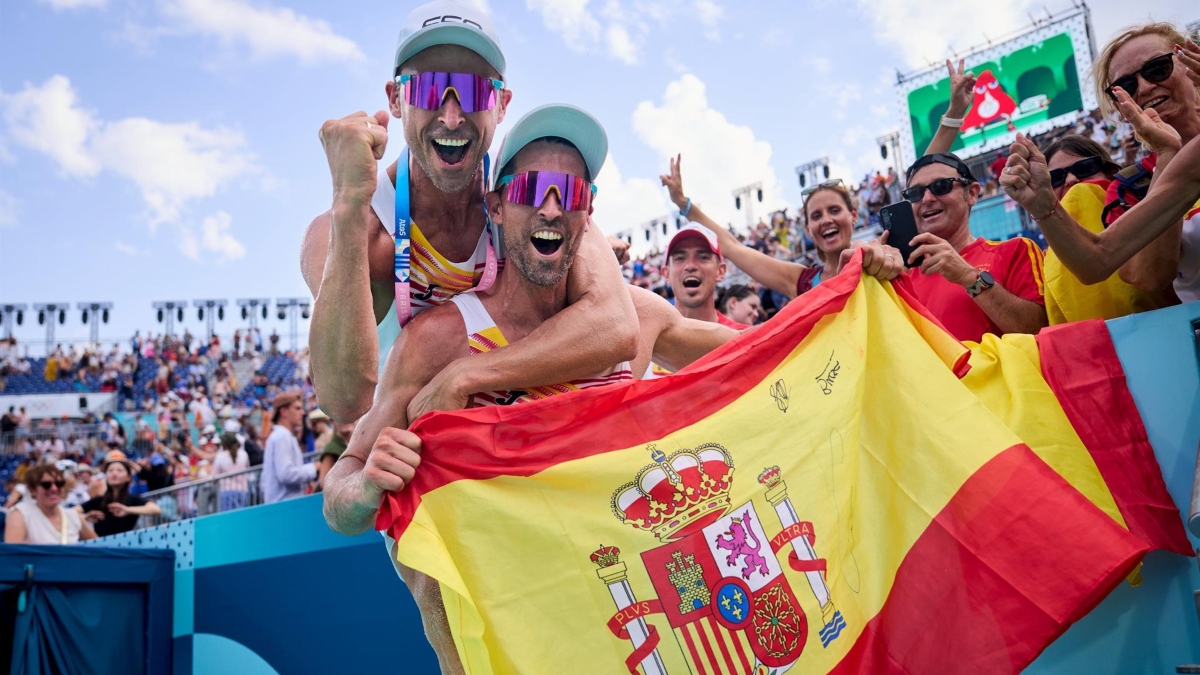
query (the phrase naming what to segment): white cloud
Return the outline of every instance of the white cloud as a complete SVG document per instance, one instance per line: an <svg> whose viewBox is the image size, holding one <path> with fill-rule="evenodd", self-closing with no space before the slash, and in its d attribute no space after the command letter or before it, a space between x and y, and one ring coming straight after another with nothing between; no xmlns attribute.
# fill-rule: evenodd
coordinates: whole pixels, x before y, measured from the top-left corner
<svg viewBox="0 0 1200 675"><path fill-rule="evenodd" d="M19 144L46 154L58 162L63 175L92 176L100 171L100 163L85 146L89 135L97 128L98 122L91 112L78 106L75 93L67 76L55 75L39 87L27 83L21 91L11 95L0 91L0 105L10 138Z"/></svg>
<svg viewBox="0 0 1200 675"><path fill-rule="evenodd" d="M135 256L139 253L137 247L126 243L120 240L116 240L114 243L114 248L118 251L129 256Z"/></svg>
<svg viewBox="0 0 1200 675"><path fill-rule="evenodd" d="M898 48L909 68L921 68L940 63L949 57L952 49L964 50L985 42L985 32L994 38L1029 25L1028 10L1041 4L1039 0L1011 0L1007 2L979 3L933 3L922 0L858 0L859 7L870 20L877 38Z"/></svg>
<svg viewBox="0 0 1200 675"><path fill-rule="evenodd" d="M720 39L719 29L725 10L716 0L605 0L598 10L586 0L526 0L526 8L540 14L546 30L560 34L567 47L575 52L588 53L597 50L602 51L612 58L628 65L633 65L639 62L642 49L649 39L652 23L676 32L683 21L700 21L704 36L712 40Z"/></svg>
<svg viewBox="0 0 1200 675"><path fill-rule="evenodd" d="M241 0L164 0L162 7L164 13L176 20L184 30L214 37L226 45L245 45L256 58L288 57L294 58L307 65L326 62L360 61L366 58L355 42L335 32L328 22L299 14L288 8L252 5Z"/></svg>
<svg viewBox="0 0 1200 675"><path fill-rule="evenodd" d="M18 201L15 197L6 191L0 189L0 228L17 226L19 211Z"/></svg>
<svg viewBox="0 0 1200 675"><path fill-rule="evenodd" d="M107 4L107 0L39 0L43 4L48 5L56 11L71 10L85 8L102 8Z"/></svg>
<svg viewBox="0 0 1200 675"><path fill-rule="evenodd" d="M693 74L686 74L667 86L660 104L645 100L637 106L633 115L633 128L638 137L659 155L664 171L670 158L682 152L682 174L686 193L720 224L732 223L740 227L744 224L744 213L735 209L732 190L761 180L765 202L753 204L756 217L783 206L776 175L771 163L772 145L756 138L752 129L734 123L708 104L705 84Z"/></svg>
<svg viewBox="0 0 1200 675"><path fill-rule="evenodd" d="M606 40L610 55L628 65L633 65L637 63L638 59L637 47L626 28L619 24L611 24L606 31Z"/></svg>
<svg viewBox="0 0 1200 675"><path fill-rule="evenodd" d="M231 231L232 218L227 212L220 211L203 219L199 236L190 228L185 227L180 230L179 251L191 260L199 261L203 258L211 258L218 263L244 258L246 252L243 244L235 238Z"/></svg>
<svg viewBox="0 0 1200 675"><path fill-rule="evenodd" d="M244 140L239 133L223 128L208 130L193 122L171 124L143 118L130 118L106 125L93 142L93 146L106 167L132 180L139 188L150 210L150 226L177 220L184 205L190 200L212 196L221 185L253 168L252 159L244 152Z"/></svg>
<svg viewBox="0 0 1200 675"><path fill-rule="evenodd" d="M40 86L26 85L25 89L14 95L0 94L0 103L9 136L17 144L50 156L65 176L93 176L104 170L123 176L137 186L148 208L148 222L152 231L159 223L177 221L188 202L215 194L218 189L236 177L256 170L253 156L246 151L244 139L238 132L223 128L207 129L194 122L168 123L142 118L131 118L108 122L79 107L70 80L57 74Z"/></svg>
<svg viewBox="0 0 1200 675"><path fill-rule="evenodd" d="M674 210L658 180L643 178L625 178L610 154L596 182L597 190L593 220L603 231L610 234L639 225Z"/></svg>
<svg viewBox="0 0 1200 675"><path fill-rule="evenodd" d="M725 10L713 0L697 0L694 4L695 11L700 21L705 27L705 38L716 41L720 39L719 26Z"/></svg>

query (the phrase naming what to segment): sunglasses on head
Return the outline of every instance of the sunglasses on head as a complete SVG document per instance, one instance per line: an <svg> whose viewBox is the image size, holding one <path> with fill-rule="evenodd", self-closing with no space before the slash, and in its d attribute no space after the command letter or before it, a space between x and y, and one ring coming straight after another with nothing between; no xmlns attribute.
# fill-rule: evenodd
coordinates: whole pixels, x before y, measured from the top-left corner
<svg viewBox="0 0 1200 675"><path fill-rule="evenodd" d="M467 114L494 109L497 102L497 92L504 88L504 84L501 80L468 73L422 72L422 73L399 75L396 82L403 88L403 99L409 104L425 110L436 111L441 107L448 92L452 90L463 112Z"/></svg>
<svg viewBox="0 0 1200 675"><path fill-rule="evenodd" d="M820 189L825 188L830 188L838 186L844 187L843 179L831 179L803 189L801 193L801 197L806 197Z"/></svg>
<svg viewBox="0 0 1200 675"><path fill-rule="evenodd" d="M972 181L969 181L963 178L954 177L937 179L925 186L916 186L908 188L902 191L903 198L912 203L918 203L923 199L925 191L928 190L935 196L944 196L948 194L952 191L955 184L969 185Z"/></svg>
<svg viewBox="0 0 1200 675"><path fill-rule="evenodd" d="M591 201L597 190L596 186L580 177L565 173L549 171L531 171L500 178L498 189L506 184L505 198L510 202L536 208L541 207L552 190L556 193L561 208L566 211L585 211L591 206Z"/></svg>
<svg viewBox="0 0 1200 675"><path fill-rule="evenodd" d="M1060 187L1065 183L1068 172L1081 180L1085 179L1100 172L1104 167L1104 160L1097 156L1093 156L1078 161L1069 166L1050 171L1050 178L1052 187Z"/></svg>
<svg viewBox="0 0 1200 675"><path fill-rule="evenodd" d="M1163 82L1172 75L1174 66L1173 54L1169 53L1147 60L1136 72L1111 82L1110 86L1105 89L1112 101L1117 101L1114 88L1119 87L1127 93L1131 98L1135 97L1139 86L1138 79L1138 74L1149 83L1155 84Z"/></svg>
<svg viewBox="0 0 1200 675"><path fill-rule="evenodd" d="M64 479L60 479L53 481L41 481L40 484L41 487L46 490L50 490L52 487L56 487L60 489L64 488L66 483Z"/></svg>

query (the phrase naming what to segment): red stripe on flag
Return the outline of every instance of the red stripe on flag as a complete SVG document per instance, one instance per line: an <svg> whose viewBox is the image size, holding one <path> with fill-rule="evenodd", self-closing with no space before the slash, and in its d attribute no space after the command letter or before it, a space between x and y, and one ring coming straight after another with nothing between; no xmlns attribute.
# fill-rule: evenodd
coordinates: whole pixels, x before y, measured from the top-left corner
<svg viewBox="0 0 1200 675"><path fill-rule="evenodd" d="M739 631L732 634L732 641L740 663L742 666L742 671L733 671L735 672L752 673L752 665L746 654L745 649L742 642L749 639L745 631Z"/></svg>
<svg viewBox="0 0 1200 675"><path fill-rule="evenodd" d="M721 629L711 615L707 619L708 626L715 638L718 647L722 655L727 666L727 672L732 675L737 672L732 658Z"/></svg>
<svg viewBox="0 0 1200 675"><path fill-rule="evenodd" d="M670 377L593 388L514 406L496 406L453 412L436 412L419 418L410 429L424 440L421 467L404 491L385 494L375 526L398 539L420 503L421 495L460 480L484 480L500 476L530 476L557 464L636 446L707 418L762 382L823 317L840 312L861 279L861 252L855 255L842 272L789 304L772 321L733 340ZM738 358L749 349L757 350L755 360ZM442 454L453 458L452 468L438 460Z"/></svg>
<svg viewBox="0 0 1200 675"><path fill-rule="evenodd" d="M867 625L847 655L831 673L1019 673L1074 621L1086 614L1122 580L1148 548L1091 503L1025 446L1017 445L999 454L971 476L907 552L882 609Z"/></svg>
<svg viewBox="0 0 1200 675"><path fill-rule="evenodd" d="M708 662L716 675L720 675L720 665L717 659L707 634L704 630L702 623L698 621L691 624L695 629L705 654L708 658Z"/></svg>
<svg viewBox="0 0 1200 675"><path fill-rule="evenodd" d="M945 328L944 324L920 302L912 288L909 275L905 273L891 281L892 286L899 297L917 313L943 330L948 336L952 336L951 332ZM964 352L956 361L952 368L952 372L961 380L970 370L969 362L971 353L964 345Z"/></svg>
<svg viewBox="0 0 1200 675"><path fill-rule="evenodd" d="M1106 325L1100 319L1084 322L1064 324L1044 329L1037 336L1043 376L1062 406L1070 422L1091 454L1123 517L1130 532L1151 546L1190 556L1195 555L1184 530L1182 517L1168 492L1158 463L1133 398L1127 387L1123 368L1118 358Z"/></svg>
<svg viewBox="0 0 1200 675"><path fill-rule="evenodd" d="M694 641L689 630L691 624L685 624L679 629L683 636L692 660L696 667L699 675L707 675L702 661L698 652Z"/></svg>

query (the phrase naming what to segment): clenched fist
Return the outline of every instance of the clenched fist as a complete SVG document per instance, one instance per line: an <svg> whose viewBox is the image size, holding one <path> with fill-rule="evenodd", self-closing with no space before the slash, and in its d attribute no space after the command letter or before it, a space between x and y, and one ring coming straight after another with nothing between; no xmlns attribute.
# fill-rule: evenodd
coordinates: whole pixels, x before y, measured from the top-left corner
<svg viewBox="0 0 1200 675"><path fill-rule="evenodd" d="M369 203L376 187L377 168L378 162L383 156L388 141L387 126L390 117L386 111L378 111L372 117L360 111L340 119L325 121L319 133L331 171L335 204L340 202L355 206L362 206Z"/></svg>
<svg viewBox="0 0 1200 675"><path fill-rule="evenodd" d="M421 441L416 435L404 429L384 428L373 445L363 470L364 502L378 505L384 493L403 489L412 479L420 462Z"/></svg>

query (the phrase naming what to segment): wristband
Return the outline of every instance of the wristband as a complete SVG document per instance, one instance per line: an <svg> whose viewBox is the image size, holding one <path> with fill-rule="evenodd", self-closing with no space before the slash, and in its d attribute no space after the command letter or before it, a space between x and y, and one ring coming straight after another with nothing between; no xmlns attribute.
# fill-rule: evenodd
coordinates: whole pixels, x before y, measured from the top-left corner
<svg viewBox="0 0 1200 675"><path fill-rule="evenodd" d="M1029 214L1032 220L1039 223L1047 219L1055 214L1059 206L1059 202L1057 202L1048 213L1043 216L1039 217L1035 216L1031 213Z"/></svg>
<svg viewBox="0 0 1200 675"><path fill-rule="evenodd" d="M687 217L690 212L692 205L692 201L689 197L685 206L683 209L680 209L680 216Z"/></svg>
<svg viewBox="0 0 1200 675"><path fill-rule="evenodd" d="M943 115L940 122L941 126L952 128L960 129L963 125L965 118L953 118Z"/></svg>

